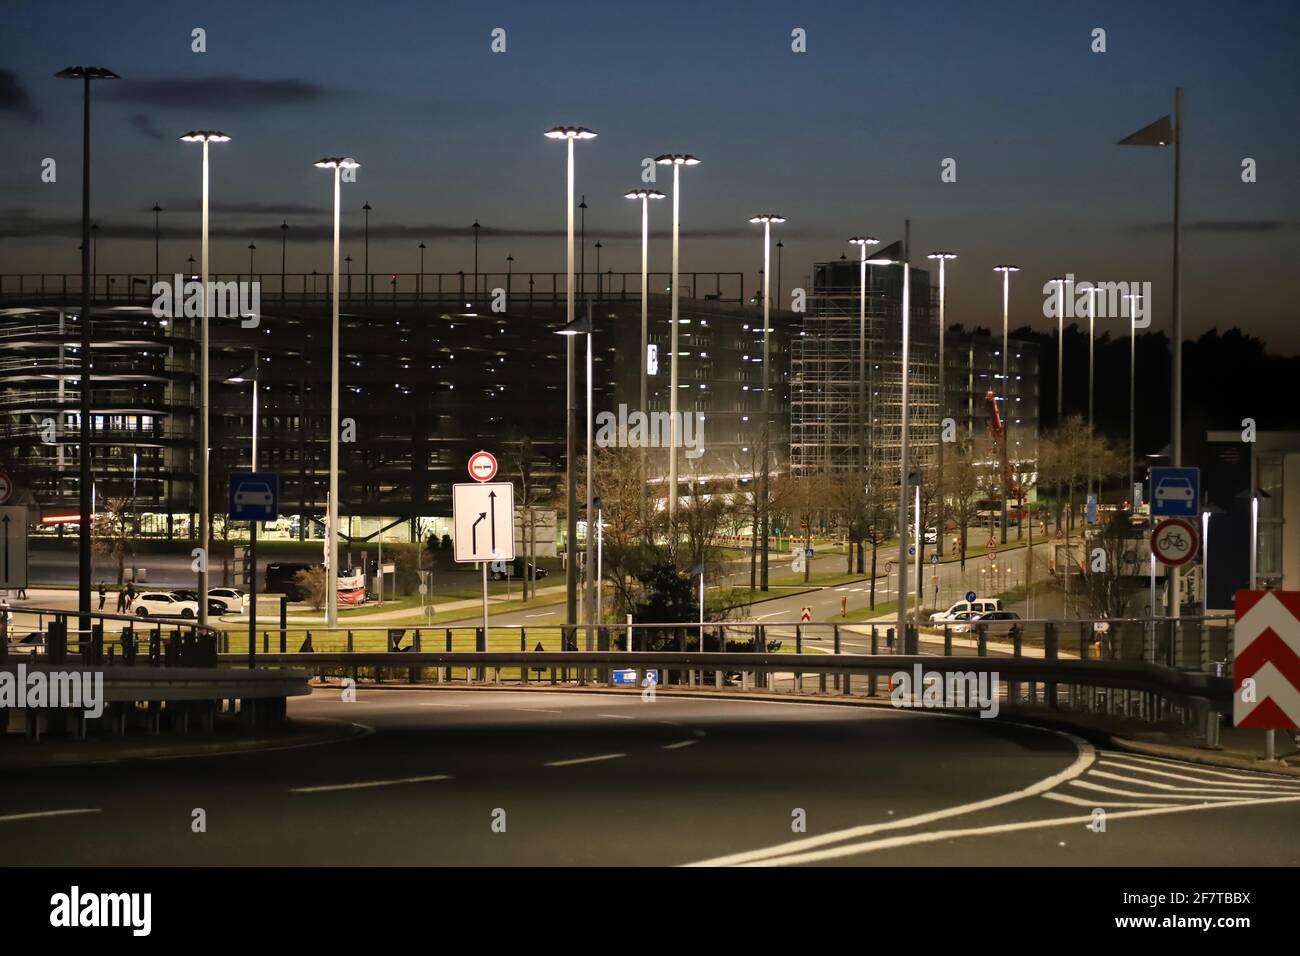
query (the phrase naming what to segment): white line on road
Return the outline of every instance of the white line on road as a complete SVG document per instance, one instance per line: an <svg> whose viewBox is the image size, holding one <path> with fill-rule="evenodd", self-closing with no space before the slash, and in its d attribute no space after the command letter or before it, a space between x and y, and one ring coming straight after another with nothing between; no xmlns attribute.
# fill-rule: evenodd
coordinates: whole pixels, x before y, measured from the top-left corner
<svg viewBox="0 0 1300 956"><path fill-rule="evenodd" d="M966 836L992 835L1027 830L1069 825L1088 825L1094 821L1090 814L1083 816L1043 819L965 829L934 831L893 837L813 852L767 858L748 865L787 865L822 861L831 858L855 855L882 849L948 840ZM1118 819L1209 810L1227 807L1241 807L1300 801L1300 796L1226 801L1189 806L1185 805L1172 807L1162 806L1107 814L1108 823Z"/></svg>
<svg viewBox="0 0 1300 956"><path fill-rule="evenodd" d="M881 831L919 826L943 819L994 807L1046 792L1067 781L1072 781L1087 770L1095 760L1095 748L1089 743L1072 735L1057 731L1051 731L1067 738L1076 748L1076 759L1065 769L1023 788L989 798L944 809L884 822L868 824L759 849L706 860L687 865L694 866L722 866L789 858L792 851L809 849L873 834ZM827 850L820 853L836 854L836 850ZM816 852L800 856L817 856Z"/></svg>
<svg viewBox="0 0 1300 956"><path fill-rule="evenodd" d="M1122 802L1106 800L1101 801L1084 799L1068 795L1051 792L1042 794L1043 798L1074 805L1095 808L1102 807L1106 808L1121 807L1141 807L1162 806L1167 807L1178 806L1174 804L1155 804Z"/></svg>
<svg viewBox="0 0 1300 956"><path fill-rule="evenodd" d="M622 715L602 713L597 715L597 716L614 719L636 719L629 715Z"/></svg>
<svg viewBox="0 0 1300 956"><path fill-rule="evenodd" d="M1192 787L1136 777L1132 777L1100 770L1095 770L1092 775L1164 790L1221 792L1250 791L1267 792L1294 791L1300 784L1300 780L1288 785L1279 785L1273 781L1256 779L1247 784L1242 784L1225 781L1211 781L1193 776L1153 771L1144 768L1132 767L1118 762L1102 760L1099 764L1111 766L1134 773L1142 772L1155 774L1191 782L1196 785Z"/></svg>
<svg viewBox="0 0 1300 956"><path fill-rule="evenodd" d="M544 709L540 708L516 708L517 711L540 713L553 714L562 714L565 712L561 710Z"/></svg>
<svg viewBox="0 0 1300 956"><path fill-rule="evenodd" d="M0 823L42 818L84 814L101 812L100 808L80 808L78 809L70 809L21 813L0 816Z"/></svg>
<svg viewBox="0 0 1300 956"><path fill-rule="evenodd" d="M293 788L289 792L300 793L312 793L374 788L387 786L441 781L451 779L450 775L432 775L415 777L353 783Z"/></svg>
<svg viewBox="0 0 1300 956"><path fill-rule="evenodd" d="M473 705L468 704L445 702L421 702L419 706L434 707L469 708Z"/></svg>
<svg viewBox="0 0 1300 956"><path fill-rule="evenodd" d="M1121 755L1125 761L1149 764L1159 767L1177 768L1195 772L1200 775L1247 781L1257 780L1263 775L1275 782L1299 782L1295 778L1285 777L1265 772L1233 773L1220 770L1210 769L1202 765L1193 764L1165 759L1141 756L1125 752ZM1132 767L1134 771L1139 767Z"/></svg>
<svg viewBox="0 0 1300 956"><path fill-rule="evenodd" d="M662 749L671 750L680 749L697 743L696 739L691 739L667 745L664 745Z"/></svg>
<svg viewBox="0 0 1300 956"><path fill-rule="evenodd" d="M1214 800L1232 800L1238 795L1245 796L1271 794L1277 791L1265 789L1252 789L1210 793L1206 792L1197 793L1194 788L1185 788L1183 793L1156 792L1152 793L1136 792L1089 782L1085 780L1072 780L1069 785L1083 789L1129 797L1198 802L1206 802ZM1150 786L1150 783L1143 781L1131 781L1141 786ZM1115 775L1106 774L1096 770L1094 774L1114 778ZM1125 777L1117 779L1127 782Z"/></svg>
<svg viewBox="0 0 1300 956"><path fill-rule="evenodd" d="M525 614L524 617L527 618L534 618L544 616L549 616L553 615L557 613L556 611L546 611L533 614Z"/></svg>
<svg viewBox="0 0 1300 956"><path fill-rule="evenodd" d="M559 767L576 765L622 758L627 754L619 753L615 753L596 756L549 762L543 766L554 767Z"/></svg>

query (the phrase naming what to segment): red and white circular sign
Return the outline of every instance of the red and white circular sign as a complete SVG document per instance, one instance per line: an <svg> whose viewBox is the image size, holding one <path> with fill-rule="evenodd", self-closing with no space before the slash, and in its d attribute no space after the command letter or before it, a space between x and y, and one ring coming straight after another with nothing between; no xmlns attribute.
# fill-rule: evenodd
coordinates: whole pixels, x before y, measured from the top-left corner
<svg viewBox="0 0 1300 956"><path fill-rule="evenodd" d="M6 504L11 497L13 490L13 484L7 472L0 470L0 504Z"/></svg>
<svg viewBox="0 0 1300 956"><path fill-rule="evenodd" d="M471 456L468 463L468 471L471 477L477 481L484 482L489 481L497 474L498 466L496 458L490 453L486 451L478 451Z"/></svg>
<svg viewBox="0 0 1300 956"><path fill-rule="evenodd" d="M1198 549L1198 536L1194 525L1189 521L1179 518L1167 518L1156 525L1151 534L1151 549L1158 561L1170 566L1180 566L1194 558Z"/></svg>

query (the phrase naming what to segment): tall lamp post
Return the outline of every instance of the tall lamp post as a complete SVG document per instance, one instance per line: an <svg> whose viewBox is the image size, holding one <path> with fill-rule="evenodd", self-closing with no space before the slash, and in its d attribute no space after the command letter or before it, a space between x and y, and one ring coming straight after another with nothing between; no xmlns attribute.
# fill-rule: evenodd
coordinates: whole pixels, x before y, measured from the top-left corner
<svg viewBox="0 0 1300 956"><path fill-rule="evenodd" d="M418 245L419 253L419 274L417 284L417 303L422 305L423 293L424 264L426 245L422 240Z"/></svg>
<svg viewBox="0 0 1300 956"><path fill-rule="evenodd" d="M945 381L946 365L945 359L946 305L945 266L946 262L957 258L956 254L944 251L936 251L928 254L927 259L937 260L939 265L939 311L938 334L939 361L938 384L941 419L947 415L947 398ZM945 536L946 506L946 493L944 481L944 442L941 434L937 454L937 474L939 511L938 520L938 533L936 539L936 553L942 557Z"/></svg>
<svg viewBox="0 0 1300 956"><path fill-rule="evenodd" d="M762 419L761 442L761 470L759 476L760 538L760 590L768 591L769 538L768 489L770 465L769 461L770 371L770 277L771 225L784 223L786 219L774 213L763 213L752 217L749 223L764 225L763 282L762 298L763 302L763 354L761 411ZM674 303L676 300L676 255L674 261Z"/></svg>
<svg viewBox="0 0 1300 956"><path fill-rule="evenodd" d="M1135 484L1135 412L1136 390L1136 321L1137 301L1141 299L1141 294L1131 293L1124 297L1128 304L1130 323L1130 364L1129 387L1130 406L1129 411L1129 460L1128 487L1125 497L1131 498Z"/></svg>
<svg viewBox="0 0 1300 956"><path fill-rule="evenodd" d="M1089 338L1088 359L1089 376L1088 391L1088 428L1090 441L1095 432L1094 415L1095 369L1095 309L1096 297L1099 291L1095 286L1090 286L1085 290L1088 295ZM1093 458L1089 455L1088 488L1088 496L1093 495L1094 463Z"/></svg>
<svg viewBox="0 0 1300 956"><path fill-rule="evenodd" d="M1057 276L1048 281L1057 285L1058 341L1057 356L1058 360L1056 398L1056 421L1058 430L1063 426L1063 395L1064 349L1063 327L1065 306L1065 286L1068 281L1066 277ZM1059 533L1062 517L1061 504L1064 498L1064 486L1058 483L1056 509L1056 518L1057 530Z"/></svg>
<svg viewBox="0 0 1300 956"><path fill-rule="evenodd" d="M249 263L250 263L249 276L249 282L253 281L254 267L254 254L257 248L255 243L250 242L248 248L250 256Z"/></svg>
<svg viewBox="0 0 1300 956"><path fill-rule="evenodd" d="M859 440L859 466L864 476L866 465L866 451L868 443L867 430L866 396L867 363L866 344L867 246L878 245L879 239L867 236L854 236L847 241L860 247L858 358L858 413L860 429Z"/></svg>
<svg viewBox="0 0 1300 956"><path fill-rule="evenodd" d="M364 215L364 263L365 279L364 283L366 302L369 303L372 299L373 293L373 289L369 266L368 251L368 227L369 215L372 210L371 206L367 200L362 207Z"/></svg>
<svg viewBox="0 0 1300 956"><path fill-rule="evenodd" d="M327 628L337 628L338 604L338 487L339 465L339 352L340 296L339 280L340 262L340 220L341 170L358 168L360 164L350 157L327 157L316 162L314 166L333 170L334 185L333 244L332 267L333 274L332 293L329 491L327 505L327 542L328 556L326 572ZM366 203L367 217L370 206Z"/></svg>
<svg viewBox="0 0 1300 956"><path fill-rule="evenodd" d="M909 397L910 359L910 264L906 257L902 260L879 258L866 260L868 265L899 265L903 266L902 329L900 367L901 394L900 433L900 480L898 514L899 555L898 603L896 619L896 650L904 652L908 651L907 634L908 557L907 548L909 465L909 422L910 416Z"/></svg>
<svg viewBox="0 0 1300 956"><path fill-rule="evenodd" d="M162 210L159 204L156 202L152 210L155 215L155 256L153 281L157 282L159 271L160 222L159 215Z"/></svg>
<svg viewBox="0 0 1300 956"><path fill-rule="evenodd" d="M575 349L572 334L566 341L566 622L571 627L577 623L576 494L576 475L574 469L576 453L576 422ZM574 251L574 141L595 138L597 134L592 130L578 126L556 126L544 133L547 138L567 141L567 196L566 201L567 239L566 328L573 325L575 318Z"/></svg>
<svg viewBox="0 0 1300 956"><path fill-rule="evenodd" d="M79 628L84 633L89 633L90 625L92 574L91 529L93 498L91 423L91 356L92 344L90 311L92 298L90 224L90 87L92 80L118 80L118 75L109 69L92 66L72 66L55 73L56 78L81 80L83 85L83 126L82 241L81 245L82 269L79 364L79 579Z"/></svg>
<svg viewBox="0 0 1300 956"><path fill-rule="evenodd" d="M282 221L280 228L282 243L281 284L281 299L283 308L286 298L286 287L287 241L287 232L289 228L286 221Z"/></svg>
<svg viewBox="0 0 1300 956"><path fill-rule="evenodd" d="M1003 395L1003 420L999 485L1002 487L1001 526L1000 537L1001 543L1006 544L1008 539L1008 498L1010 490L1008 451L1010 424L1007 408L1009 401L1008 332L1009 294L1009 274L1019 270L1017 266L1004 264L995 267L994 271L1003 273L1003 315L1001 391Z"/></svg>
<svg viewBox="0 0 1300 956"><path fill-rule="evenodd" d="M600 623L593 619L595 607L592 554L594 541L593 528L594 505L593 486L593 422L592 333L593 329L590 300L587 314L568 324L556 333L566 336L571 343L574 336L585 335L586 341L586 544L584 579L584 597L583 620L588 626L586 630L585 650L592 651L594 634L591 625ZM576 385L571 374L568 385L576 392Z"/></svg>
<svg viewBox="0 0 1300 956"><path fill-rule="evenodd" d="M200 546L202 553L198 574L199 609L198 616L199 623L206 625L208 618L207 600L210 535L209 450L209 331L210 309L209 282L209 144L228 142L231 138L221 131L195 130L182 136L181 141L202 143L201 288L202 292L201 321L201 383L199 456L200 460Z"/></svg>
<svg viewBox="0 0 1300 956"><path fill-rule="evenodd" d="M648 201L666 198L662 192L649 189L636 189L625 192L625 198L641 200L641 267L640 304L641 330L640 340L639 407L643 414L648 414ZM646 457L647 451L644 441L639 451L639 484L644 489L647 479ZM646 496L641 497L641 515L645 516Z"/></svg>
<svg viewBox="0 0 1300 956"><path fill-rule="evenodd" d="M674 554L676 549L676 515L678 500L678 472L677 451L679 443L678 399L679 277L680 173L681 166L698 165L700 161L688 153L661 154L656 160L656 164L673 166L672 221L672 261L670 329L670 429L668 495L669 537L670 549ZM766 461L762 466L766 472Z"/></svg>
<svg viewBox="0 0 1300 956"><path fill-rule="evenodd" d="M480 224L476 218L472 225L474 245L474 301L478 301L480 281L479 280L479 268L478 249Z"/></svg>

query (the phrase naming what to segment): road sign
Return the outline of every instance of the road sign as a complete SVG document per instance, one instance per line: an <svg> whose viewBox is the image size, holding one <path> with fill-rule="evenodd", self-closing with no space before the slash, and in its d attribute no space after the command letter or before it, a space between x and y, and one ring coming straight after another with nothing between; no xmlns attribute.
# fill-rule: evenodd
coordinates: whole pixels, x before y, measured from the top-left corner
<svg viewBox="0 0 1300 956"><path fill-rule="evenodd" d="M278 498L279 482L277 473L230 473L229 504L229 519L236 521L272 521L278 518Z"/></svg>
<svg viewBox="0 0 1300 956"><path fill-rule="evenodd" d="M0 557L0 589L25 589L28 585L28 527L27 508L19 506L0 507L0 530L3 534L3 543Z"/></svg>
<svg viewBox="0 0 1300 956"><path fill-rule="evenodd" d="M807 606L802 608L801 615L801 622L807 623L811 621L811 608Z"/></svg>
<svg viewBox="0 0 1300 956"><path fill-rule="evenodd" d="M1199 468L1152 467L1151 472L1151 482L1152 492L1150 504L1151 515L1158 517L1196 517L1200 499Z"/></svg>
<svg viewBox="0 0 1300 956"><path fill-rule="evenodd" d="M810 558L814 557L814 548L806 548L804 551L805 558Z"/></svg>
<svg viewBox="0 0 1300 956"><path fill-rule="evenodd" d="M1191 560L1197 553L1197 531L1191 522L1177 518L1168 518L1156 524L1151 533L1151 549L1158 561L1170 566L1180 566Z"/></svg>
<svg viewBox="0 0 1300 956"><path fill-rule="evenodd" d="M488 482L497 474L498 466L496 458L490 453L486 451L478 451L471 456L468 463L468 471L471 477L480 482Z"/></svg>
<svg viewBox="0 0 1300 956"><path fill-rule="evenodd" d="M611 683L617 686L637 686L637 673L636 669L630 668L611 671ZM646 676L654 683L658 684L658 670L651 669L646 672Z"/></svg>
<svg viewBox="0 0 1300 956"><path fill-rule="evenodd" d="M1097 518L1098 506L1096 493L1087 495L1086 504L1086 523L1093 524L1097 523Z"/></svg>
<svg viewBox="0 0 1300 956"><path fill-rule="evenodd" d="M940 558L938 553L932 553L930 560L931 564L935 564L939 563Z"/></svg>
<svg viewBox="0 0 1300 956"><path fill-rule="evenodd" d="M7 472L0 470L0 505L6 504L9 500L13 491L13 484L11 479Z"/></svg>
<svg viewBox="0 0 1300 956"><path fill-rule="evenodd" d="M454 560L459 563L498 560L513 561L515 557L513 526L513 485L508 482L486 482L482 483L456 483L453 490Z"/></svg>
<svg viewBox="0 0 1300 956"><path fill-rule="evenodd" d="M1143 503L1143 485L1140 481L1133 484L1133 504L1132 509L1135 513L1140 511Z"/></svg>
<svg viewBox="0 0 1300 956"><path fill-rule="evenodd" d="M967 591L965 597L968 602L972 602L976 600L977 596L976 592L972 591Z"/></svg>
<svg viewBox="0 0 1300 956"><path fill-rule="evenodd" d="M1292 730L1300 729L1300 592L1239 590L1235 596L1233 723L1237 727ZM1254 684L1244 686L1248 678Z"/></svg>
<svg viewBox="0 0 1300 956"><path fill-rule="evenodd" d="M916 546L912 545L908 547L908 553L909 557L916 555Z"/></svg>

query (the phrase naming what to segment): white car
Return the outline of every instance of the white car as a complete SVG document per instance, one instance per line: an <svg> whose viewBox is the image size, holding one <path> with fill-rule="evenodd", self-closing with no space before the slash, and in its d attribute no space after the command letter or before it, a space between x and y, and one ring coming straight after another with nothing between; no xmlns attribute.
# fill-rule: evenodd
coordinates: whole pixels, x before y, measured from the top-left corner
<svg viewBox="0 0 1300 956"><path fill-rule="evenodd" d="M192 619L198 616L198 601L183 599L166 592L142 592L136 599L132 606L133 612L139 617L167 617Z"/></svg>
<svg viewBox="0 0 1300 956"><path fill-rule="evenodd" d="M942 624L966 620L971 614L983 614L1003 610L1001 600L996 599L978 599L973 602L963 600L955 603L948 610L933 613L930 617L931 624Z"/></svg>
<svg viewBox="0 0 1300 956"><path fill-rule="evenodd" d="M242 613L247 610L248 598L246 594L239 589L233 588L218 587L209 589L208 594L209 600L217 602L224 606L224 613Z"/></svg>
<svg viewBox="0 0 1300 956"><path fill-rule="evenodd" d="M264 483L250 482L241 485L232 498L236 506L250 506L271 509L274 503L273 496L268 485Z"/></svg>

